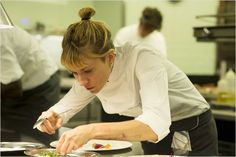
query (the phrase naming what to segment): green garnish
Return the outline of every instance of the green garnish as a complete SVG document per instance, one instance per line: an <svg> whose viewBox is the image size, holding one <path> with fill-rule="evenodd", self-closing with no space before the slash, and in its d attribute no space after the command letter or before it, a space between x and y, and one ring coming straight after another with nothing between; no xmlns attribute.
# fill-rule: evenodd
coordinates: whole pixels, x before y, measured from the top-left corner
<svg viewBox="0 0 236 157"><path fill-rule="evenodd" d="M58 153L54 150L49 150L51 151L47 150L42 150L44 151L40 151L39 154L40 156L51 157L60 157L60 154Z"/></svg>

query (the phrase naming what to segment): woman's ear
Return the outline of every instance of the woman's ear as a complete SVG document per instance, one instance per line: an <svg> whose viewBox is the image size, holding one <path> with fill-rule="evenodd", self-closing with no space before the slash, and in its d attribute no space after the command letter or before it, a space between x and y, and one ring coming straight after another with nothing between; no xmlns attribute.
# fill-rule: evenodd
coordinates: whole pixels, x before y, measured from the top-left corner
<svg viewBox="0 0 236 157"><path fill-rule="evenodd" d="M113 64L116 56L115 51L114 49L109 49L107 54L108 60L108 62L111 66Z"/></svg>

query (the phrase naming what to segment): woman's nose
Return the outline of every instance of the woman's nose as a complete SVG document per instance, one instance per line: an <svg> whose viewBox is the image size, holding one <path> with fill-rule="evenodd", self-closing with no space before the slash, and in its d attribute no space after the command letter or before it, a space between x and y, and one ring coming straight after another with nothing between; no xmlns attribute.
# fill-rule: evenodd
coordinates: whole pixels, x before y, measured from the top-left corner
<svg viewBox="0 0 236 157"><path fill-rule="evenodd" d="M78 79L78 83L79 82L81 86L85 86L88 82L88 79L80 75L77 75L76 78L77 81Z"/></svg>

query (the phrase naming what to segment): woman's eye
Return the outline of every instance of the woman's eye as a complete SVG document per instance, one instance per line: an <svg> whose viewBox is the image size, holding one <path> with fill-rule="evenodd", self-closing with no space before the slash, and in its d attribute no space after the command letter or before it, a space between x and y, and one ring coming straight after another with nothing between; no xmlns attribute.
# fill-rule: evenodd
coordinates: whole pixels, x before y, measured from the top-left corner
<svg viewBox="0 0 236 157"><path fill-rule="evenodd" d="M73 75L77 75L79 73L75 72L72 72Z"/></svg>
<svg viewBox="0 0 236 157"><path fill-rule="evenodd" d="M88 73L92 72L92 69L88 69L90 70L85 70L84 73Z"/></svg>

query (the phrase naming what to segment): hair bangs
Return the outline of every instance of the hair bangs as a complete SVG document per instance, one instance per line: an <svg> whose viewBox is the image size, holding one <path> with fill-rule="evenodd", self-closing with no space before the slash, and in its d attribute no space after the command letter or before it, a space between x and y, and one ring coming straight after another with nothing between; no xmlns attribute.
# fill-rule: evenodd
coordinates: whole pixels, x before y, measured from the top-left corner
<svg viewBox="0 0 236 157"><path fill-rule="evenodd" d="M86 56L82 54L75 50L70 49L70 50L66 51L68 50L63 50L61 58L61 64L65 66L65 68L72 71L76 71L82 68L87 65L84 61L84 59Z"/></svg>

